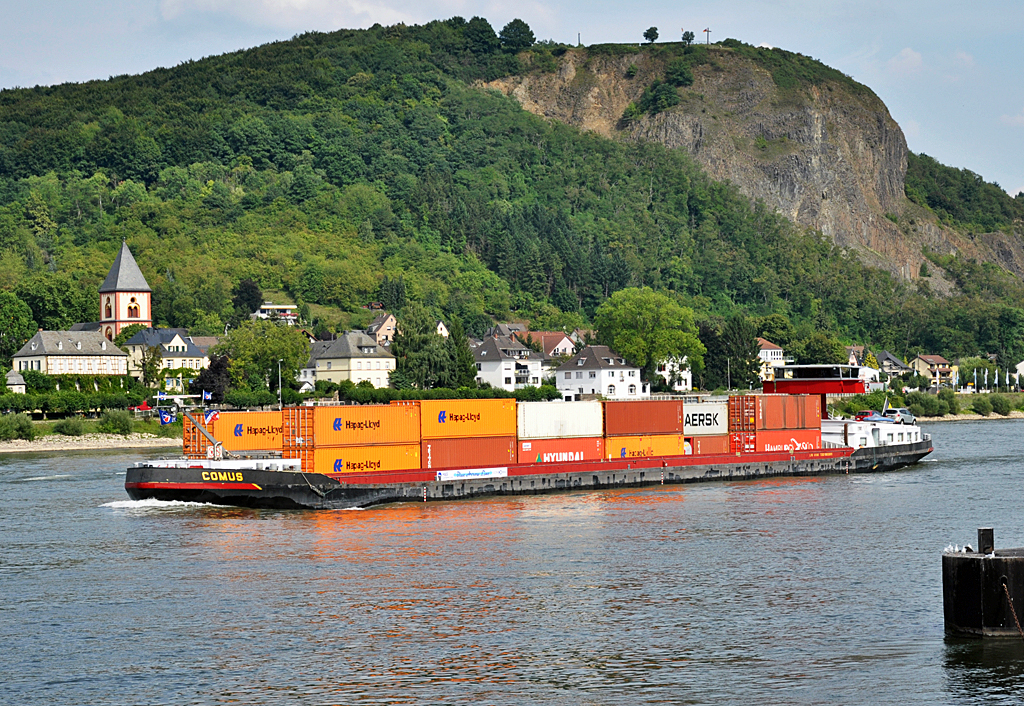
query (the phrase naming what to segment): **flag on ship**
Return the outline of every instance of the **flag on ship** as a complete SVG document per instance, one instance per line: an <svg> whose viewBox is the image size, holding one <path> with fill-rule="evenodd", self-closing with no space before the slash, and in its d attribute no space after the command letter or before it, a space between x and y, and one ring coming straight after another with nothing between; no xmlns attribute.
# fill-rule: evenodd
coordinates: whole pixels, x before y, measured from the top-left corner
<svg viewBox="0 0 1024 706"><path fill-rule="evenodd" d="M209 410L204 413L204 421L207 426L213 421L219 418L219 410Z"/></svg>
<svg viewBox="0 0 1024 706"><path fill-rule="evenodd" d="M157 391L157 400L160 401L166 400L167 396L165 392L161 391Z"/></svg>
<svg viewBox="0 0 1024 706"><path fill-rule="evenodd" d="M159 411L161 425L173 424L176 420L176 416L174 412L163 410Z"/></svg>

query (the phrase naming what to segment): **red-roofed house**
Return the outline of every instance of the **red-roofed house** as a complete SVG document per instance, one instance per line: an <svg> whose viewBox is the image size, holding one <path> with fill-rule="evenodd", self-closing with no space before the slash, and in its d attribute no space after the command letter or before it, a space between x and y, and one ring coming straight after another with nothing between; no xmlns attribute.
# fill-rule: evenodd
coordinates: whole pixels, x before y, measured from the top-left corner
<svg viewBox="0 0 1024 706"><path fill-rule="evenodd" d="M781 347L759 336L757 340L760 347L759 358L761 365L759 376L762 382L774 380L774 368L785 364L784 350Z"/></svg>
<svg viewBox="0 0 1024 706"><path fill-rule="evenodd" d="M932 386L951 385L957 368L942 356L921 354L912 360L910 366L920 375L930 379Z"/></svg>

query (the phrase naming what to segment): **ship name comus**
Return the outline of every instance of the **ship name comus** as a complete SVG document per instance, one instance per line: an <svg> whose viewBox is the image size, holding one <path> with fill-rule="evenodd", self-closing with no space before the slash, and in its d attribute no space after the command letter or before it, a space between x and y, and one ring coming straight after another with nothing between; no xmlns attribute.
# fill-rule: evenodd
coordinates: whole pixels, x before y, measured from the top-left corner
<svg viewBox="0 0 1024 706"><path fill-rule="evenodd" d="M242 472L202 471L202 479L206 481L243 482L243 476Z"/></svg>

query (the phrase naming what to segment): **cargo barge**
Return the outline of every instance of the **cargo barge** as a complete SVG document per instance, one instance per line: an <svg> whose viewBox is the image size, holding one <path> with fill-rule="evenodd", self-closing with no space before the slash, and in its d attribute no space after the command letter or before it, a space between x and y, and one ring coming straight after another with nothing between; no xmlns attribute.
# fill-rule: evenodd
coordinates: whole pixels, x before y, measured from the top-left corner
<svg viewBox="0 0 1024 706"><path fill-rule="evenodd" d="M819 395L738 395L719 401L567 402L517 403L513 400L436 400L360 406L295 407L276 412L224 413L208 424L186 415L182 458L141 462L128 469L124 487L131 498L186 501L268 508L346 509L392 502L442 500L497 495L515 495L695 482L890 471L916 462L932 451L930 437L914 425L822 421Z"/></svg>

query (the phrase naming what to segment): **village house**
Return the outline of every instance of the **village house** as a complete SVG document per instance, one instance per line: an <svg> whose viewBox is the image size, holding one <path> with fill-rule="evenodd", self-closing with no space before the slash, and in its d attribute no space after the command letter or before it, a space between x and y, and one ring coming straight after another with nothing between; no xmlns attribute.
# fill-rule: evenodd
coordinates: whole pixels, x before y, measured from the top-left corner
<svg viewBox="0 0 1024 706"><path fill-rule="evenodd" d="M387 312L379 313L366 329L366 333L370 336L375 338L379 346L387 347L390 346L397 331L397 321L395 316Z"/></svg>
<svg viewBox="0 0 1024 706"><path fill-rule="evenodd" d="M775 368L780 367L785 365L787 361L785 357L783 348L773 343L762 337L758 337L759 350L758 357L760 364L759 377L762 382L775 380Z"/></svg>
<svg viewBox="0 0 1024 706"><path fill-rule="evenodd" d="M903 362L903 360L887 351L883 350L876 355L876 359L882 372L891 377L900 376L909 372L913 372L913 368Z"/></svg>
<svg viewBox="0 0 1024 706"><path fill-rule="evenodd" d="M9 392L17 394L26 394L26 384L23 376L17 371L12 369L6 373L5 380L6 386Z"/></svg>
<svg viewBox="0 0 1024 706"><path fill-rule="evenodd" d="M532 350L513 337L494 335L485 338L473 351L477 371L476 382L489 384L493 387L512 391L529 386L541 386L543 374L542 367L544 359L543 355Z"/></svg>
<svg viewBox="0 0 1024 706"><path fill-rule="evenodd" d="M198 345L185 329L169 329L150 328L137 332L123 344L129 354L129 374L136 378L142 378L142 361L144 353L151 348L158 349L161 359L161 368L165 381L165 387L169 390L181 391L186 390L189 383L198 376L199 371L209 367L208 350Z"/></svg>
<svg viewBox="0 0 1024 706"><path fill-rule="evenodd" d="M584 348L556 369L556 385L566 401L578 400L586 396L601 396L611 399L641 399L650 397L648 384L641 381L639 368L630 363L606 346L592 345Z"/></svg>
<svg viewBox="0 0 1024 706"><path fill-rule="evenodd" d="M257 311L251 314L249 318L253 320L267 320L272 319L277 320L290 326L295 326L298 322L298 315L296 305L274 304L271 302L264 302Z"/></svg>
<svg viewBox="0 0 1024 706"><path fill-rule="evenodd" d="M692 390L692 375L686 355L680 359L674 357L667 360L663 361L657 365L656 372L674 392L687 392Z"/></svg>
<svg viewBox="0 0 1024 706"><path fill-rule="evenodd" d="M395 370L396 362L395 357L383 346L379 345L376 339L361 331L350 331L338 335L335 341L315 343L313 349L317 355L316 359L311 359L304 370L313 368L313 384L320 380L338 383L344 380L350 380L354 385L367 380L377 388L389 387L391 373ZM302 377L303 371L299 371L299 382L306 382ZM320 347L319 343L329 343Z"/></svg>
<svg viewBox="0 0 1024 706"><path fill-rule="evenodd" d="M923 354L917 356L911 361L910 366L916 373L930 380L930 385L934 387L941 386L952 386L957 368L940 355L927 355Z"/></svg>
<svg viewBox="0 0 1024 706"><path fill-rule="evenodd" d="M12 369L18 371L34 370L46 374L127 375L129 356L106 338L102 331L39 331L12 357Z"/></svg>

